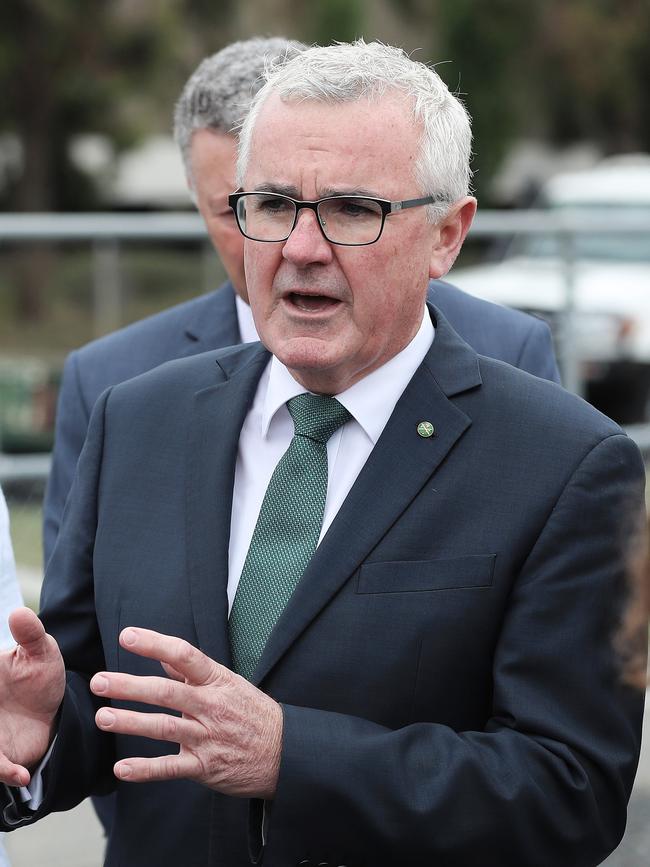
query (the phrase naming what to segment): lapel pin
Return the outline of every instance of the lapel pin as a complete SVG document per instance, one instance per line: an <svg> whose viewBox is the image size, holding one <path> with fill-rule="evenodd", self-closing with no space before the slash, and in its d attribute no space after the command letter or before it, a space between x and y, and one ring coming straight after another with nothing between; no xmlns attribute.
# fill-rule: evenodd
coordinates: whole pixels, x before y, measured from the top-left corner
<svg viewBox="0 0 650 867"><path fill-rule="evenodd" d="M429 438L435 434L435 429L432 423L428 421L420 421L417 426L417 432L420 437L425 438Z"/></svg>

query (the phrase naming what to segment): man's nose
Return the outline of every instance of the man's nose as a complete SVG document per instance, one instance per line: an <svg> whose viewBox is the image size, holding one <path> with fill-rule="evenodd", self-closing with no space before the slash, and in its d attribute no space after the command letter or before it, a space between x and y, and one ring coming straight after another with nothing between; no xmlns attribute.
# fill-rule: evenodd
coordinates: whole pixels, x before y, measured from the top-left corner
<svg viewBox="0 0 650 867"><path fill-rule="evenodd" d="M302 266L314 263L327 264L332 258L332 246L325 237L321 229L317 216L313 211L306 209L301 209L298 213L296 224L290 236L284 244L283 251L283 257L294 264Z"/></svg>

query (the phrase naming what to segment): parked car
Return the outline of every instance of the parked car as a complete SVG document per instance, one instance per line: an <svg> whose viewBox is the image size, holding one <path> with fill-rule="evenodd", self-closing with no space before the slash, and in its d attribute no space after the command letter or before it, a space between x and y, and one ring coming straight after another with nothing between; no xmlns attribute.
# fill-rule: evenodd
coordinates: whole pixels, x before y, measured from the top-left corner
<svg viewBox="0 0 650 867"><path fill-rule="evenodd" d="M604 412L624 424L650 419L650 155L630 155L607 159L591 169L557 175L548 182L542 192L540 206L577 220L584 229L590 219L606 219L611 226L642 224L645 230L616 233L601 230L573 235L573 314L570 335L563 333L567 295L565 250L558 235L516 235L501 262L454 269L449 279L464 290L491 301L525 310L547 319L553 331L561 361L572 351L575 355L585 397Z"/></svg>

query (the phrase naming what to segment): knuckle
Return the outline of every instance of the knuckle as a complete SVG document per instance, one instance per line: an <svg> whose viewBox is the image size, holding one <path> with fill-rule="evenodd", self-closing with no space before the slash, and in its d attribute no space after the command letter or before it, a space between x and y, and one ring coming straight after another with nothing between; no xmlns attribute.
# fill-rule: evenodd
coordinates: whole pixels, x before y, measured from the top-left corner
<svg viewBox="0 0 650 867"><path fill-rule="evenodd" d="M163 716L161 723L161 734L163 739L170 739L174 738L178 730L178 726L177 719L172 716Z"/></svg>
<svg viewBox="0 0 650 867"><path fill-rule="evenodd" d="M165 778L169 779L178 777L179 773L178 764L176 758L173 756L165 756L162 760L162 769Z"/></svg>
<svg viewBox="0 0 650 867"><path fill-rule="evenodd" d="M164 706L170 706L173 702L177 693L176 689L177 685L175 681L171 680L166 680L162 682L161 691L161 701Z"/></svg>
<svg viewBox="0 0 650 867"><path fill-rule="evenodd" d="M197 649L186 640L181 639L178 654L179 661L189 664L195 661L199 653Z"/></svg>

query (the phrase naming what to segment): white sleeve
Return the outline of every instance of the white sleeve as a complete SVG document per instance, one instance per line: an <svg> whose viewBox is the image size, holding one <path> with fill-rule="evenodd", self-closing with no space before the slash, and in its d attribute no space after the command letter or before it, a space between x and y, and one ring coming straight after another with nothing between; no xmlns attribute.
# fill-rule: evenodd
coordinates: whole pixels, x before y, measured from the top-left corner
<svg viewBox="0 0 650 867"><path fill-rule="evenodd" d="M18 791L20 798L25 806L31 810L35 811L39 808L43 801L43 771L49 760L56 741L55 737L47 752L37 767L32 774L29 785L25 787L19 787Z"/></svg>
<svg viewBox="0 0 650 867"><path fill-rule="evenodd" d="M7 620L9 614L23 603L17 579L14 557L9 532L9 517L5 499L0 489L0 648L12 647L14 643L8 627Z"/></svg>

